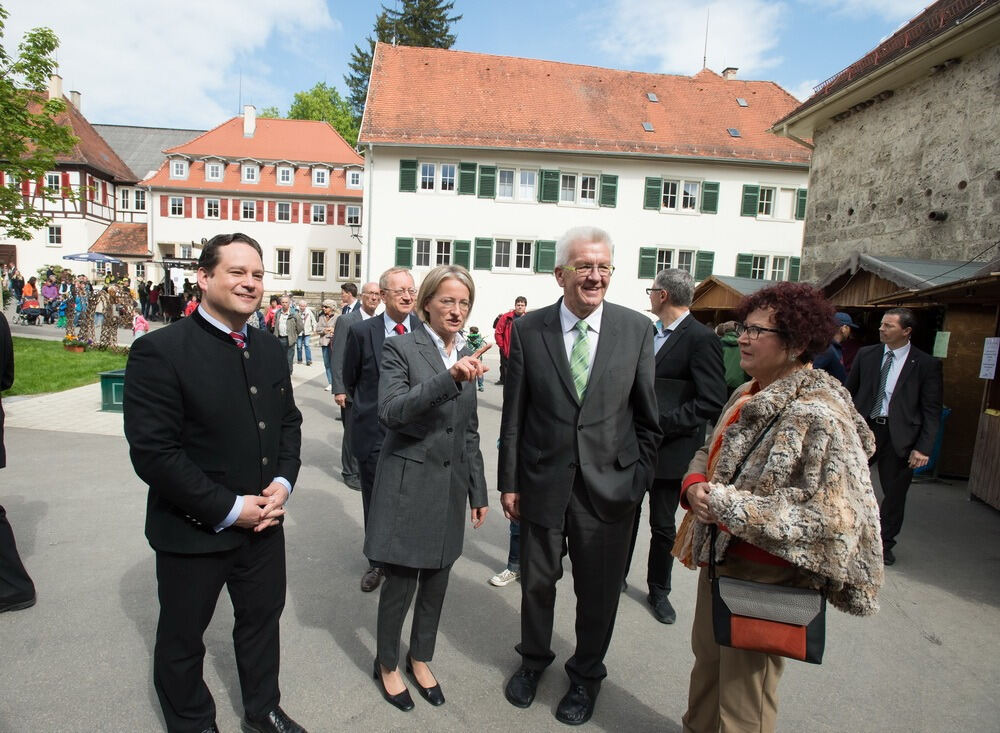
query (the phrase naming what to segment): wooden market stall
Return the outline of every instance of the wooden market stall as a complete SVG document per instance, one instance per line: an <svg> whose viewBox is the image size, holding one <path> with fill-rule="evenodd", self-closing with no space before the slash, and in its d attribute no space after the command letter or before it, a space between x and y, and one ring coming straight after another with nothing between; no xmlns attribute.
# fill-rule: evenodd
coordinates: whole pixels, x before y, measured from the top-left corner
<svg viewBox="0 0 1000 733"><path fill-rule="evenodd" d="M740 277L711 275L696 286L690 310L696 319L705 324L713 326L735 318L735 309L743 298L763 288L774 284L775 281Z"/></svg>

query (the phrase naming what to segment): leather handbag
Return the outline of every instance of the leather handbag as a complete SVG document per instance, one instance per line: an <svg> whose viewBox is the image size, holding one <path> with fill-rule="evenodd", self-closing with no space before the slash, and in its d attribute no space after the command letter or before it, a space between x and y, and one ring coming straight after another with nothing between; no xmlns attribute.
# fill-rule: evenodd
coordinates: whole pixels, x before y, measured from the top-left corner
<svg viewBox="0 0 1000 733"><path fill-rule="evenodd" d="M709 574L712 590L712 617L715 640L721 646L772 654L815 664L821 664L825 646L826 597L823 591L717 576L715 551L718 528L713 524L710 531ZM778 418L777 414L760 434L748 452L748 458ZM734 482L742 468L745 458L729 481Z"/></svg>

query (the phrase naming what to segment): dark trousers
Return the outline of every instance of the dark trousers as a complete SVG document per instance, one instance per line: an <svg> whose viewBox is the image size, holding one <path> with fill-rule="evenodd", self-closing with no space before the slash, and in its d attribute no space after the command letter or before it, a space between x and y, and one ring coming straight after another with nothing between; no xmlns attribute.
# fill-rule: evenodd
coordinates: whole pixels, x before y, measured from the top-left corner
<svg viewBox="0 0 1000 733"><path fill-rule="evenodd" d="M634 514L630 512L615 522L605 523L596 516L579 477L575 482L562 529L549 529L521 518L521 642L517 648L526 667L542 670L554 660L551 643L556 584L563 574L562 559L568 553L571 561L576 604L576 650L564 666L573 683L584 685L596 695L607 672L603 662L612 636Z"/></svg>
<svg viewBox="0 0 1000 733"><path fill-rule="evenodd" d="M498 382L502 384L505 379L507 368L508 357L501 351L500 354L500 362L499 377Z"/></svg>
<svg viewBox="0 0 1000 733"><path fill-rule="evenodd" d="M285 600L286 573L283 529L279 527L257 534L251 533L249 543L228 552L194 555L156 552L156 567L160 610L154 653L154 685L170 732L203 731L215 721L215 704L203 678L204 645L202 636L212 617L222 586L227 586L234 610L233 636L236 662L245 712L251 715L264 714L279 703L279 621Z"/></svg>
<svg viewBox="0 0 1000 733"><path fill-rule="evenodd" d="M384 566L385 577L380 592L377 622L377 654L379 663L387 669L392 670L398 666L401 634L405 617L415 594L416 598L411 628L409 654L412 659L423 662L431 661L434 653L439 620L448 583L451 566L438 569L420 569L388 564Z"/></svg>
<svg viewBox="0 0 1000 733"><path fill-rule="evenodd" d="M29 600L35 596L35 587L30 577L26 571L18 553L14 536L12 529L6 517L5 509L0 505L0 602L9 603L17 603Z"/></svg>
<svg viewBox="0 0 1000 733"><path fill-rule="evenodd" d="M509 548L507 565L507 569L516 572L520 572L520 523L516 520L510 520L509 527Z"/></svg>
<svg viewBox="0 0 1000 733"><path fill-rule="evenodd" d="M675 517L679 502L681 479L655 479L649 493L651 538L647 566L647 585L649 593L655 595L669 595L671 588L671 578L673 559L671 552L676 538L676 530ZM623 577L627 577L633 554L640 525L642 502L636 509L629 550Z"/></svg>
<svg viewBox="0 0 1000 733"><path fill-rule="evenodd" d="M362 488L363 512L365 528L367 528L369 513L374 487L374 483L380 450L374 450L363 460L358 461ZM382 567L382 563L375 561L369 561L371 567Z"/></svg>
<svg viewBox="0 0 1000 733"><path fill-rule="evenodd" d="M287 362L289 371L289 373L292 373L295 359L296 340L291 340L286 336L277 336L278 340L286 349Z"/></svg>
<svg viewBox="0 0 1000 733"><path fill-rule="evenodd" d="M353 451L351 443L352 427L351 402L348 401L345 408L341 408L341 415L344 433L343 434L341 451L342 477L346 480L359 478L360 470L358 461Z"/></svg>
<svg viewBox="0 0 1000 733"><path fill-rule="evenodd" d="M906 496L913 476L913 471L909 466L909 456L900 457L893 448L888 425L870 422L876 441L875 463L878 467L879 479L883 494L883 499L880 508L881 533L884 549L890 549L896 545L895 539L901 529L903 522Z"/></svg>

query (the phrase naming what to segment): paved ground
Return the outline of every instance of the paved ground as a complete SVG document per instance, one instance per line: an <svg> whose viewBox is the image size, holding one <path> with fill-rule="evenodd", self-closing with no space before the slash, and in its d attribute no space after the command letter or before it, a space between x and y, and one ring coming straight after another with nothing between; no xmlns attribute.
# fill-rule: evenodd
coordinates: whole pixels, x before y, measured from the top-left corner
<svg viewBox="0 0 1000 733"><path fill-rule="evenodd" d="M156 614L153 554L143 538L145 489L131 470L119 415L99 413L99 389L92 385L56 395L6 399L8 467L0 473L0 500L8 511L25 562L38 587L39 604L30 610L0 615L0 732L157 731L163 727L151 682L151 650ZM495 503L483 529L467 532L466 552L453 571L434 664L448 701L440 710L416 698L416 710L403 714L383 703L370 677L377 595L360 593L357 582L363 570L360 495L339 482L340 431L319 365L294 371L296 398L304 414L303 466L287 519L288 597L282 624L282 705L311 731L373 731L566 730L551 716L567 682L561 668L574 642L570 577L561 582L554 645L558 661L544 677L535 704L528 710L513 709L501 696L505 679L517 666L519 585L496 590L485 582L506 558L506 524ZM896 566L888 569L880 614L865 620L830 611L826 660L821 667L790 662L781 685L780 731L999 731L1000 717L1000 512L968 500L963 483L924 483L913 486ZM673 597L680 619L673 627L657 624L643 602L642 560L635 562L607 662L610 671L589 730L676 731L685 707L695 575L677 569ZM236 732L241 709L231 642L231 606L224 596L206 638L205 676L217 700L220 730ZM490 385L482 396L480 415L488 478L493 486L501 388ZM649 537L641 537L636 557L644 557Z"/></svg>

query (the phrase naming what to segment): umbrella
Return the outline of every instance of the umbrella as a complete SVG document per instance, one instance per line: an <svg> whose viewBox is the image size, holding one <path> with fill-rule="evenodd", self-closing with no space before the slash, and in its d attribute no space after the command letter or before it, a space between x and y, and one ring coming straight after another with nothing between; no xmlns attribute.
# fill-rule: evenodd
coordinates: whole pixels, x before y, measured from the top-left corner
<svg viewBox="0 0 1000 733"><path fill-rule="evenodd" d="M79 261L101 262L109 264L122 264L122 260L101 253L93 252L87 252L78 254L64 255L63 259Z"/></svg>

